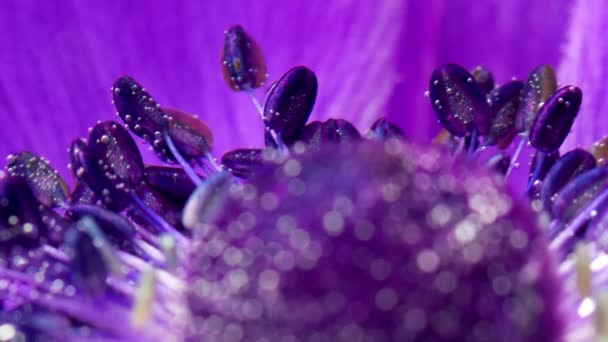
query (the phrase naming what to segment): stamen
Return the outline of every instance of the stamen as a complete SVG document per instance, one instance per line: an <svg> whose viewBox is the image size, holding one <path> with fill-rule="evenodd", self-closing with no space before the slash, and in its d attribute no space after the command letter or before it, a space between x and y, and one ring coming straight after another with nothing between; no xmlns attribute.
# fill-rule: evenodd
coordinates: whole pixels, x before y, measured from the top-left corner
<svg viewBox="0 0 608 342"><path fill-rule="evenodd" d="M167 270L174 270L177 265L177 258L176 241L170 234L164 234L159 238L159 242L165 257L165 262Z"/></svg>
<svg viewBox="0 0 608 342"><path fill-rule="evenodd" d="M608 200L608 190L604 190L582 209L571 221L566 224L566 228L551 242L550 247L551 249L558 250L566 244L570 238L574 237L575 234L584 223L595 215L597 207ZM600 169L595 169L600 171Z"/></svg>
<svg viewBox="0 0 608 342"><path fill-rule="evenodd" d="M131 315L131 322L136 328L140 328L146 325L151 319L153 311L153 306L155 299L155 292L156 280L154 268L150 268L143 273L142 273L135 296L135 301Z"/></svg>
<svg viewBox="0 0 608 342"><path fill-rule="evenodd" d="M210 163L212 167L212 171L219 172L220 172L223 170L221 166L217 164L217 163L214 157L213 157L209 152L205 154L206 160Z"/></svg>
<svg viewBox="0 0 608 342"><path fill-rule="evenodd" d="M473 156L477 148L477 133L478 133L476 128L474 128L471 133L471 139L469 145L468 154L469 156Z"/></svg>
<svg viewBox="0 0 608 342"><path fill-rule="evenodd" d="M575 249L575 270L576 288L579 294L583 299L590 296L592 292L592 281L591 260L590 253L588 247L583 243L578 243Z"/></svg>
<svg viewBox="0 0 608 342"><path fill-rule="evenodd" d="M122 272L120 267L120 263L114 253L114 250L109 243L97 225L94 220L89 217L84 217L78 221L78 228L90 235L95 245L99 250L104 261L111 273L116 274L121 274Z"/></svg>
<svg viewBox="0 0 608 342"><path fill-rule="evenodd" d="M596 302L596 306L594 324L596 335L595 341L608 341L608 293L603 292L598 295Z"/></svg>
<svg viewBox="0 0 608 342"><path fill-rule="evenodd" d="M522 151L524 146L527 142L528 137L522 136L520 139L520 143L519 143L511 160L511 162L507 171L505 175L505 182L515 167L517 167L519 157Z"/></svg>
<svg viewBox="0 0 608 342"><path fill-rule="evenodd" d="M537 182L543 169L547 154L546 152L539 152L539 158L536 164L535 170L534 171L529 181L525 191L526 194L530 194L530 193Z"/></svg>
<svg viewBox="0 0 608 342"><path fill-rule="evenodd" d="M258 99L253 92L252 88L248 86L245 89L245 90L251 101L253 103L261 117L262 120L265 121L263 106L261 104Z"/></svg>
<svg viewBox="0 0 608 342"><path fill-rule="evenodd" d="M138 195L134 192L132 192L131 195L135 205L135 207L150 224L152 224L175 237L177 241L186 245L189 243L187 238L186 238L172 226L166 222L163 218L147 206Z"/></svg>
<svg viewBox="0 0 608 342"><path fill-rule="evenodd" d="M281 151L282 155L289 155L289 150L285 144L279 136L276 131L268 127L267 123L267 119L264 115L264 109L260 102L253 92L252 87L246 86L244 89L256 109L260 115L260 116L266 127L266 129L273 141L274 145L277 146L279 151Z"/></svg>
<svg viewBox="0 0 608 342"><path fill-rule="evenodd" d="M201 178L196 173L191 166L184 158L178 150L169 135L167 130L163 131L163 136L167 145L171 152L178 162L183 168L195 185L199 186L202 182Z"/></svg>

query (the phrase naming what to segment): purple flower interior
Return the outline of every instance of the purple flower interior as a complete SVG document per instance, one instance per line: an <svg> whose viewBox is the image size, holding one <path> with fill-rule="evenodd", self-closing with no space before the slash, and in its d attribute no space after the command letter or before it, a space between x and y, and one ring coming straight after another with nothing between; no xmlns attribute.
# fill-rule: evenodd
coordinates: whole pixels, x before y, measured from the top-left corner
<svg viewBox="0 0 608 342"><path fill-rule="evenodd" d="M0 113L1 153L7 154L6 172L0 170L0 338L60 340L258 340L373 341L400 340L483 341L600 339L608 335L607 262L608 154L605 141L591 145L607 131L603 120L606 59L601 49L607 12L599 0L538 1L364 1L356 4L315 0L303 3L221 1L111 1L101 4L69 2L59 4L9 1L0 4L1 43Z"/></svg>

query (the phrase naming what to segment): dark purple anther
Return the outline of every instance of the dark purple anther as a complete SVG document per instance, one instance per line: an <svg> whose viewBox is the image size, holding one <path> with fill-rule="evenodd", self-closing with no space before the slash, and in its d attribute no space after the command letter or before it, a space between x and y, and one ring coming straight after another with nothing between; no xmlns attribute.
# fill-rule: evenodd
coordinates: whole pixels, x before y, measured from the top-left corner
<svg viewBox="0 0 608 342"><path fill-rule="evenodd" d="M222 164L234 175L241 178L249 178L264 164L263 155L263 149L251 149L238 149L230 151L224 154L221 159Z"/></svg>
<svg viewBox="0 0 608 342"><path fill-rule="evenodd" d="M485 140L485 144L490 145L495 145L508 136L513 131L515 124L515 118L519 106L521 89L523 88L523 83L520 81L511 81L490 92L489 95L490 106L494 116L492 122L492 126Z"/></svg>
<svg viewBox="0 0 608 342"><path fill-rule="evenodd" d="M473 77L477 82L484 93L487 94L491 92L494 88L494 81L492 73L489 70L482 66L477 66L471 73Z"/></svg>
<svg viewBox="0 0 608 342"><path fill-rule="evenodd" d="M331 143L354 142L359 141L362 139L361 135L355 127L351 123L346 120L340 119L329 119L324 122L315 121L305 126L305 127L299 139L313 149L319 149L324 144Z"/></svg>
<svg viewBox="0 0 608 342"><path fill-rule="evenodd" d="M161 131L165 128L167 124L165 114L160 107L143 87L132 78L128 76L124 76L115 81L113 88L113 95L114 103L117 109L117 113L121 119L125 122L126 127L138 136L144 138L148 143L153 143L154 132Z"/></svg>
<svg viewBox="0 0 608 342"><path fill-rule="evenodd" d="M170 225L176 228L181 228L181 203L178 203L164 195L160 192L149 186L144 185L139 187L136 191L137 195L145 205L162 218ZM134 209L129 211L129 217L136 223L152 230L156 233L161 233L161 227L149 224L149 217L144 217L140 210Z"/></svg>
<svg viewBox="0 0 608 342"><path fill-rule="evenodd" d="M315 74L307 68L302 66L298 66L291 69L282 76L279 81L275 83L268 93L264 107L264 120L268 128L274 131L283 142L288 145L292 144L298 137L306 123L310 115L316 99L318 85Z"/></svg>
<svg viewBox="0 0 608 342"><path fill-rule="evenodd" d="M51 167L49 163L44 159L29 152L24 151L8 157L7 171L11 175L21 177L26 181L36 197L41 203L47 206L55 206L64 207L67 203L69 199L69 189L57 170Z"/></svg>
<svg viewBox="0 0 608 342"><path fill-rule="evenodd" d="M187 174L183 169L179 168L160 166L145 166L144 177L147 184L166 195L181 200L186 200L195 189L195 185Z"/></svg>
<svg viewBox="0 0 608 342"><path fill-rule="evenodd" d="M521 93L520 104L517 114L516 121L516 130L520 134L527 136L541 108L551 95L553 95L557 89L557 83L554 69L548 65L542 65L534 69L530 74L527 81L524 86Z"/></svg>
<svg viewBox="0 0 608 342"><path fill-rule="evenodd" d="M224 49L222 59L222 69L224 78L230 87L235 90L241 90L251 88L257 88L263 85L267 79L267 68L263 53L255 40L245 32L241 26L237 25L229 28L225 33Z"/></svg>
<svg viewBox="0 0 608 342"><path fill-rule="evenodd" d="M95 125L90 134L88 143L90 172L91 175L89 185L109 208L119 211L125 208L131 199L130 195L132 190L142 182L144 168L142 158L138 149L128 131L118 123L111 121L107 121Z"/></svg>
<svg viewBox="0 0 608 342"><path fill-rule="evenodd" d="M597 165L593 155L586 151L581 149L575 149L565 154L555 162L555 163L548 171L543 182L540 193L540 198L546 209L550 208L555 197L565 185L582 173L595 167Z"/></svg>
<svg viewBox="0 0 608 342"><path fill-rule="evenodd" d="M431 77L429 94L435 111L441 123L452 135L461 137L471 134L487 135L490 132L492 116L490 107L482 90L471 74L466 69L454 64L448 64L435 70Z"/></svg>
<svg viewBox="0 0 608 342"><path fill-rule="evenodd" d="M547 154L545 158L544 162L536 178L536 180L542 181L545 177L549 171L560 157L559 149L555 151ZM540 157L538 156L543 153L536 150L532 158L530 170L528 179L529 181L533 178L534 174L534 170L536 170L539 162Z"/></svg>
<svg viewBox="0 0 608 342"><path fill-rule="evenodd" d="M70 207L68 213L69 215L77 220L86 216L92 218L94 221L105 234L109 238L119 246L125 244L130 244L135 234L135 229L131 223L123 216L104 209L98 206L82 204L78 204Z"/></svg>
<svg viewBox="0 0 608 342"><path fill-rule="evenodd" d="M98 199L93 189L87 183L83 182L77 182L75 187L70 197L70 205L79 204L97 204Z"/></svg>
<svg viewBox="0 0 608 342"><path fill-rule="evenodd" d="M559 158L559 150L549 153L541 152L537 150L534 154L532 159L531 166L528 179L528 186L527 193L530 198L534 198L538 197L541 189L541 183L545 177L547 173Z"/></svg>
<svg viewBox="0 0 608 342"><path fill-rule="evenodd" d="M202 157L208 154L212 148L213 140L213 136L210 129L198 116L175 109L171 108L162 108L167 118L168 127L166 133L172 141L180 154L188 161ZM167 146L163 132L158 131L154 133L153 148L162 159L168 161L176 161L176 157L171 152Z"/></svg>
<svg viewBox="0 0 608 342"><path fill-rule="evenodd" d="M109 271L103 256L99 242L95 241L96 237L92 236L89 226L96 224L89 219L81 219L68 233L66 239L68 255L71 257L71 275L75 284L77 285L79 289L88 295L98 297L104 293L107 287L106 281Z"/></svg>
<svg viewBox="0 0 608 342"><path fill-rule="evenodd" d="M0 253L6 248L11 248L14 246L23 246L27 248L35 247L44 242L48 228L43 224L39 208L39 203L34 196L27 182L22 177L4 176L0 176L0 218Z"/></svg>
<svg viewBox="0 0 608 342"><path fill-rule="evenodd" d="M559 89L553 96L549 98L540 111L530 130L530 141L533 147L544 152L549 152L557 150L561 145L569 133L582 101L582 92L578 87L572 86L566 86Z"/></svg>
<svg viewBox="0 0 608 342"><path fill-rule="evenodd" d="M608 168L604 167L599 167L584 172L564 186L557 195L553 203L552 212L555 219L567 224L588 205L592 203L595 198L607 189L608 185Z"/></svg>
<svg viewBox="0 0 608 342"><path fill-rule="evenodd" d="M382 141L387 140L391 138L404 139L405 135L403 131L399 127L394 124L390 122L385 118L378 118L372 125L370 129L366 134L366 138L374 140L378 140Z"/></svg>
<svg viewBox="0 0 608 342"><path fill-rule="evenodd" d="M486 165L489 169L493 170L502 175L505 175L507 171L511 161L510 155L505 152L499 152L491 157L486 161Z"/></svg>
<svg viewBox="0 0 608 342"><path fill-rule="evenodd" d="M201 157L210 151L213 139L210 128L195 115L185 113L175 109L167 108L161 108L145 90L132 78L126 76L117 80L114 85L114 101L119 115L124 122L127 128L150 144L162 160L175 162L177 158L172 154L166 140L167 137L171 138L176 149L187 160Z"/></svg>

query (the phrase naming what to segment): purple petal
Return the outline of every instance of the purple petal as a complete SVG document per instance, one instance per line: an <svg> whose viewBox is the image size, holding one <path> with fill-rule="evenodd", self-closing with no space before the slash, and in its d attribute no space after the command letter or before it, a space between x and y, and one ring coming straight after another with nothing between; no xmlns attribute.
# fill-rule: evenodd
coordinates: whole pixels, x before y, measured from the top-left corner
<svg viewBox="0 0 608 342"><path fill-rule="evenodd" d="M583 91L584 98L579 117L573 126L572 132L564 144L565 150L578 146L590 147L594 141L601 139L608 132L608 118L606 114L608 110L608 98L606 94L608 90L608 53L608 42L606 38L608 31L606 23L608 19L608 4L601 0L578 0L573 8L573 13L568 33L568 39L558 71L558 79L563 84L569 83L578 85Z"/></svg>

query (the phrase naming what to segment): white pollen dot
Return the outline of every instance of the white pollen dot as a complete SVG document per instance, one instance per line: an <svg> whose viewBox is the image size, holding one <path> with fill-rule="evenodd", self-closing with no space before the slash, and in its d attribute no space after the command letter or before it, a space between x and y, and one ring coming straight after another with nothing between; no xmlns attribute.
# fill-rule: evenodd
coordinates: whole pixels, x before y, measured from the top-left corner
<svg viewBox="0 0 608 342"><path fill-rule="evenodd" d="M370 272L372 276L375 280L381 281L384 280L391 274L392 268L390 263L383 259L376 259L371 263L370 268Z"/></svg>
<svg viewBox="0 0 608 342"><path fill-rule="evenodd" d="M370 240L374 233L375 227L371 222L367 221L360 221L355 225L354 230L355 235L359 240L364 241Z"/></svg>
<svg viewBox="0 0 608 342"><path fill-rule="evenodd" d="M474 222L469 219L465 219L457 224L454 233L457 240L462 243L467 243L471 241L475 238L477 232L477 228Z"/></svg>
<svg viewBox="0 0 608 342"><path fill-rule="evenodd" d="M293 159L289 159L291 160L286 161L283 167L283 171L286 175L291 177L295 177L299 175L302 169L301 164L298 160Z"/></svg>
<svg viewBox="0 0 608 342"><path fill-rule="evenodd" d="M292 145L292 150L297 154L303 154L306 150L306 144L300 141L297 142Z"/></svg>
<svg viewBox="0 0 608 342"><path fill-rule="evenodd" d="M522 249L526 247L528 242L528 238L526 234L522 231L518 229L512 231L509 235L509 239L512 246L517 249Z"/></svg>
<svg viewBox="0 0 608 342"><path fill-rule="evenodd" d="M335 211L328 211L323 217L323 226L327 233L332 236L337 236L341 234L343 230L344 226L344 221L343 217L339 212Z"/></svg>
<svg viewBox="0 0 608 342"><path fill-rule="evenodd" d="M493 279L492 284L495 293L502 296L507 295L511 290L511 283L510 279L505 276L498 276Z"/></svg>
<svg viewBox="0 0 608 342"><path fill-rule="evenodd" d="M19 220L17 216L13 215L10 215L8 221L9 225L13 226L18 224Z"/></svg>
<svg viewBox="0 0 608 342"><path fill-rule="evenodd" d="M232 341L236 342L241 341L244 335L243 329L242 328L239 324L231 323L225 327L223 336L225 341Z"/></svg>
<svg viewBox="0 0 608 342"><path fill-rule="evenodd" d="M284 271L288 271L292 269L295 265L295 259L294 254L288 251L280 251L274 256L273 260L276 267L280 270Z"/></svg>
<svg viewBox="0 0 608 342"><path fill-rule="evenodd" d="M383 199L387 202L393 202L399 199L401 192L401 188L397 185L393 183L386 183L382 188L382 195Z"/></svg>
<svg viewBox="0 0 608 342"><path fill-rule="evenodd" d="M452 213L449 207L440 204L440 205L435 206L431 211L430 215L433 222L439 225L444 225L448 223L452 216Z"/></svg>
<svg viewBox="0 0 608 342"><path fill-rule="evenodd" d="M260 204L263 209L268 211L272 211L276 209L278 205L278 200L277 196L273 193L268 192L263 194L260 198Z"/></svg>
<svg viewBox="0 0 608 342"><path fill-rule="evenodd" d="M440 262L438 255L434 251L430 250L424 250L417 255L417 264L420 270L424 272L431 272L435 271L438 267Z"/></svg>
<svg viewBox="0 0 608 342"><path fill-rule="evenodd" d="M302 180L298 178L293 178L295 179L291 179L288 183L288 189L289 193L295 196L299 196L303 195L306 190L306 185Z"/></svg>
<svg viewBox="0 0 608 342"><path fill-rule="evenodd" d="M296 228L296 221L293 216L289 215L283 215L278 218L276 223L276 227L279 232L283 234L289 234L292 230Z"/></svg>
<svg viewBox="0 0 608 342"><path fill-rule="evenodd" d="M453 273L448 271L440 272L435 279L435 286L437 290L443 293L449 293L455 290L457 286L458 281L456 277Z"/></svg>
<svg viewBox="0 0 608 342"><path fill-rule="evenodd" d="M4 324L0 325L0 341L13 341L17 336L17 331L15 327L11 324L5 323L7 324Z"/></svg>
<svg viewBox="0 0 608 342"><path fill-rule="evenodd" d="M596 308L596 304L594 300L588 297L583 300L582 300L580 305L578 309L578 313L581 318L584 318L590 315L594 312Z"/></svg>
<svg viewBox="0 0 608 342"><path fill-rule="evenodd" d="M276 289L279 284L280 279L278 274L277 272L273 270L267 269L260 273L259 277L258 278L258 285L261 289L271 291Z"/></svg>
<svg viewBox="0 0 608 342"><path fill-rule="evenodd" d="M247 285L248 281L248 276L246 272L244 270L240 269L236 269L236 270L231 271L228 276L228 280L230 285L235 289L239 289Z"/></svg>
<svg viewBox="0 0 608 342"><path fill-rule="evenodd" d="M416 308L407 311L404 316L404 325L407 330L412 332L416 332L420 331L425 328L427 319L424 311Z"/></svg>
<svg viewBox="0 0 608 342"><path fill-rule="evenodd" d="M392 310L395 306L397 304L398 298L396 293L393 289L389 288L383 288L376 293L375 302L377 307L382 310L387 311Z"/></svg>
<svg viewBox="0 0 608 342"><path fill-rule="evenodd" d="M310 236L309 234L306 230L302 229L294 229L291 233L289 237L289 242L292 247L300 250L304 250L305 249L309 246L310 242Z"/></svg>
<svg viewBox="0 0 608 342"><path fill-rule="evenodd" d="M34 230L34 226L30 223L25 223L23 226L23 232L27 234L32 233Z"/></svg>

